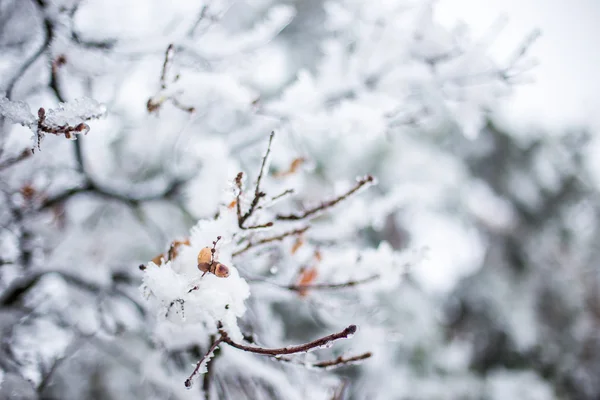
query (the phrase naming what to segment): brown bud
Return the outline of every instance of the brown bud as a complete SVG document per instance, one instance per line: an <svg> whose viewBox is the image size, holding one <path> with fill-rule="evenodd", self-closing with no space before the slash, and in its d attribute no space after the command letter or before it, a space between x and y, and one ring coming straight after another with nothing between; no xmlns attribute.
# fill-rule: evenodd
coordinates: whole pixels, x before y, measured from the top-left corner
<svg viewBox="0 0 600 400"><path fill-rule="evenodd" d="M210 263L212 259L212 255L211 248L209 247L203 247L198 254L197 259L199 265L203 263L207 263L208 264Z"/></svg>
<svg viewBox="0 0 600 400"><path fill-rule="evenodd" d="M198 263L198 269L203 272L206 273L210 271L211 264L207 262L200 262L202 263Z"/></svg>
<svg viewBox="0 0 600 400"><path fill-rule="evenodd" d="M213 274L221 278L226 278L229 276L230 272L229 273L229 268L223 264L216 262L218 263L213 264Z"/></svg>

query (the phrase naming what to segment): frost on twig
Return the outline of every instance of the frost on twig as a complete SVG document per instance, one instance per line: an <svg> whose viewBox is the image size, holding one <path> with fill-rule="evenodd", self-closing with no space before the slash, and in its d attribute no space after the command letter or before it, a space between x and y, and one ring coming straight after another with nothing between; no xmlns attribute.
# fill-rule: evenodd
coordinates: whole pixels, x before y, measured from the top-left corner
<svg viewBox="0 0 600 400"><path fill-rule="evenodd" d="M36 118L32 113L27 103L20 101L12 101L6 98L0 98L0 115L5 117L14 123L18 123L31 129L34 133L34 146L32 150L36 148L40 150L41 142L46 134L52 134L58 136L63 136L68 139L75 140L77 134L87 134L90 129L89 125L84 122L87 121L100 118L106 113L106 109L103 105L92 99L83 97L70 102L61 103L54 109L39 108Z"/></svg>
<svg viewBox="0 0 600 400"><path fill-rule="evenodd" d="M170 82L169 79L169 71L172 65L175 52L175 45L170 44L165 53L165 57L160 78L160 83L161 89L159 93L148 99L146 107L149 113L158 113L161 107L166 101L170 101L176 107L186 112L191 113L195 112L195 107L183 105L177 98L177 93L173 92L173 90L169 90L169 85L178 81L180 76L177 73Z"/></svg>
<svg viewBox="0 0 600 400"><path fill-rule="evenodd" d="M292 362L292 359L286 358L282 358L283 355L290 355L309 352L317 349L329 347L337 340L350 338L356 333L357 329L356 325L351 325L341 331L331 334L301 345L278 348L268 348L243 344L235 341L229 337L226 331L219 329L220 337L213 342L209 350L197 364L193 372L185 382L186 388L191 388L195 377L199 373L206 373L206 365L213 356L215 350L219 344L225 343L235 348L243 351L271 357L283 361ZM340 357L334 360L316 363L313 367L326 369L358 362L371 357L371 353L365 353L360 355L348 358Z"/></svg>
<svg viewBox="0 0 600 400"><path fill-rule="evenodd" d="M346 199L363 187L376 181L372 176L368 175L359 179L358 179L356 184L349 190L345 193L334 198L323 202L318 205L298 213L292 214L279 214L276 216L277 220L301 220L313 217L323 211L334 206L340 202Z"/></svg>

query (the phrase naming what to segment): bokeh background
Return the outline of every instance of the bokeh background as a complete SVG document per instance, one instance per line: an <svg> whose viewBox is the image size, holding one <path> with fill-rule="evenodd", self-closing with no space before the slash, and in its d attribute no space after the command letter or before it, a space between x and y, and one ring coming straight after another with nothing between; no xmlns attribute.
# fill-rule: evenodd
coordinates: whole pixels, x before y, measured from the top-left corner
<svg viewBox="0 0 600 400"><path fill-rule="evenodd" d="M591 0L570 1L378 0L298 1L0 0L0 223L0 398L17 399L490 399L600 399L600 297L599 207L600 53L600 4ZM333 371L316 371L224 348L215 360L210 391L184 389L183 381L209 344L210 330L164 316L164 305L146 302L141 265L146 263L201 220L221 221L235 195L234 176L244 170L251 189L271 132L276 132L263 188L270 196L292 187L296 194L274 210L299 209L344 192L356 177L372 174L378 183L314 220L297 254L292 237L232 260L251 288L239 327L268 347L304 342L356 323L360 332L337 348L323 349L331 357L371 350L371 359ZM91 131L74 142L48 133L37 149L24 107L54 109L72 124L85 120ZM301 267L313 262L318 248L317 283L343 282L377 273L386 279L333 292L288 293L273 285L294 282ZM106 114L98 120L81 117L97 103L73 103L82 96L102 103ZM165 53L171 43L174 50L165 71ZM289 169L294 160L303 160L299 169Z"/></svg>

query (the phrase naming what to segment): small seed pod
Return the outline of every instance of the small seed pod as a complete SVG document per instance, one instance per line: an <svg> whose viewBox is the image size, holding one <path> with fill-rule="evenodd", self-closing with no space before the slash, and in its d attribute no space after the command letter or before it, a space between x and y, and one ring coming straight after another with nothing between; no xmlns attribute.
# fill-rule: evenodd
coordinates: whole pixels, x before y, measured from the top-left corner
<svg viewBox="0 0 600 400"><path fill-rule="evenodd" d="M229 277L230 271L229 273L229 268L223 264L219 263L220 262L215 262L212 266L212 270L211 272L218 277L225 278Z"/></svg>
<svg viewBox="0 0 600 400"><path fill-rule="evenodd" d="M216 276L222 278L227 278L230 273L228 267L221 263L215 261L212 264L208 263L198 263L198 269L206 274L210 272Z"/></svg>
<svg viewBox="0 0 600 400"><path fill-rule="evenodd" d="M203 264L210 264L212 259L212 255L211 248L209 247L205 247L198 253L197 262L198 260L198 265Z"/></svg>

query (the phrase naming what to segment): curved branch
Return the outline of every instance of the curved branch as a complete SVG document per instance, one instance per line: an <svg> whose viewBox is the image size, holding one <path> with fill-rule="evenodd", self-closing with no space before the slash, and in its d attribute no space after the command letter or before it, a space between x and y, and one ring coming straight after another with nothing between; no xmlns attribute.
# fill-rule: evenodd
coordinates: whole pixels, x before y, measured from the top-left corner
<svg viewBox="0 0 600 400"><path fill-rule="evenodd" d="M327 346L334 341L351 337L357 330L357 325L350 325L342 331L318 339L301 345L284 347L282 348L265 348L254 346L243 345L232 340L225 331L221 329L220 332L222 341L238 349L252 353L276 357L282 355L286 355L307 352L318 348Z"/></svg>
<svg viewBox="0 0 600 400"><path fill-rule="evenodd" d="M44 11L45 5L39 0L33 0L32 2L36 4L35 8L39 8L39 11L44 23L44 31L45 33L43 42L39 49L25 61L19 69L17 73L10 81L6 90L6 97L12 100L13 96L13 92L16 84L26 72L45 52L49 47L54 37L54 32L52 23L45 15Z"/></svg>
<svg viewBox="0 0 600 400"><path fill-rule="evenodd" d="M287 214L289 215L278 214L276 217L277 220L287 220L285 221L302 220L311 217L316 214L322 211L332 207L336 205L350 196L359 190L359 189L368 184L374 182L374 178L370 175L367 175L366 177L359 179L355 186L353 187L345 193L333 199L323 202L317 206L297 214Z"/></svg>

